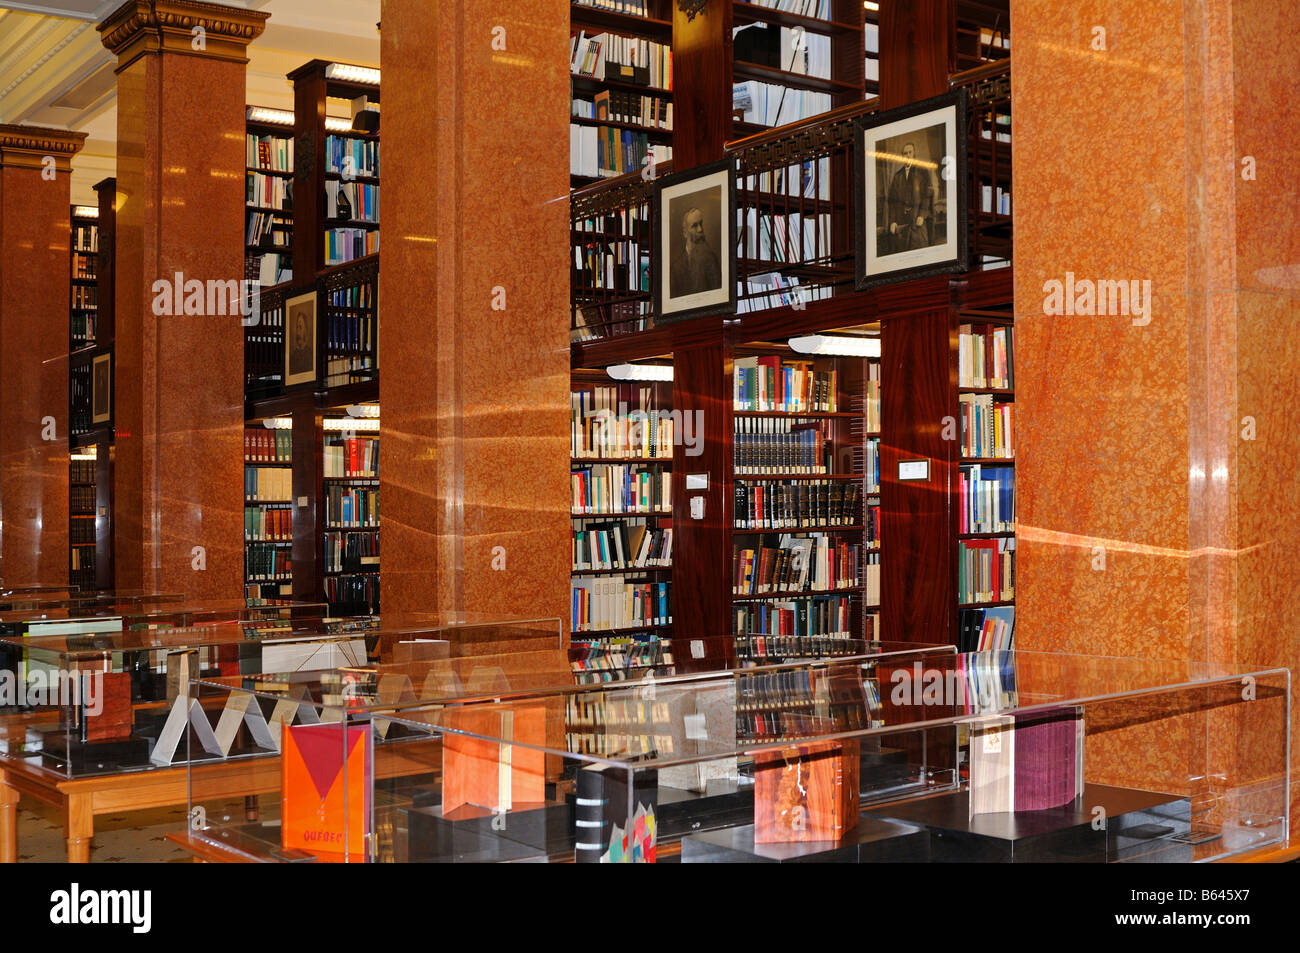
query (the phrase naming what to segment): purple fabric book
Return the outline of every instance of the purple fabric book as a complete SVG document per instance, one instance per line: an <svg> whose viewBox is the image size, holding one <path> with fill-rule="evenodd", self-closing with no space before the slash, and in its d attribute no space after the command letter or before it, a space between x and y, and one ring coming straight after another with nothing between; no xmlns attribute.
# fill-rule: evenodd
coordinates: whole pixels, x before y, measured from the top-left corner
<svg viewBox="0 0 1300 953"><path fill-rule="evenodd" d="M1014 791L1014 810L1019 811L1038 811L1062 806L1071 803L1080 791L1077 773L1082 715L1076 708L1041 711L1015 716Z"/></svg>

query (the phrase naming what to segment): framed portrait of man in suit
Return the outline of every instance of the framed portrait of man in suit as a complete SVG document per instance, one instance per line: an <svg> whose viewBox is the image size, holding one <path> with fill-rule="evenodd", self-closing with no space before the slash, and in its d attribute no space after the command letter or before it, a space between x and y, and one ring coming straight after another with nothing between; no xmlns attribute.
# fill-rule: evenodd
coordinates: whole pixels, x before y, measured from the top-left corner
<svg viewBox="0 0 1300 953"><path fill-rule="evenodd" d="M660 322L678 321L703 315L734 312L736 307L736 210L734 161L726 160L665 177L656 183L654 224L657 271L652 280L655 314Z"/></svg>
<svg viewBox="0 0 1300 953"><path fill-rule="evenodd" d="M285 300L284 306L285 320L284 334L285 362L284 385L288 386L316 381L317 297L315 291Z"/></svg>
<svg viewBox="0 0 1300 953"><path fill-rule="evenodd" d="M856 288L863 289L886 283L967 269L967 250L966 89L959 89L949 94L859 119L855 122L857 219L856 238Z"/></svg>

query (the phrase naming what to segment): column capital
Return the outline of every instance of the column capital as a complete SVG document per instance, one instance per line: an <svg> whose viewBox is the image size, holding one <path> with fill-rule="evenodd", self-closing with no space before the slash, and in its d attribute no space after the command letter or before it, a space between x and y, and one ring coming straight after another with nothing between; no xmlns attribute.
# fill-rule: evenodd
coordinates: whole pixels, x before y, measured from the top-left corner
<svg viewBox="0 0 1300 953"><path fill-rule="evenodd" d="M103 44L119 58L118 72L142 56L167 52L247 64L246 47L262 33L269 15L265 12L194 0L127 0L97 26Z"/></svg>
<svg viewBox="0 0 1300 953"><path fill-rule="evenodd" d="M0 167L42 169L46 167L46 157L54 157L56 171L70 172L72 157L81 150L87 137L86 133L39 126L0 124Z"/></svg>

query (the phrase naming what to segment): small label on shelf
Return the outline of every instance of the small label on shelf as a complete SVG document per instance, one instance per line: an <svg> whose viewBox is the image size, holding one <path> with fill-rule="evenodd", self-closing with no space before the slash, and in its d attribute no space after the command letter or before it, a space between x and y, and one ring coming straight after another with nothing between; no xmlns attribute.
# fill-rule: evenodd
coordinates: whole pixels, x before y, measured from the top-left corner
<svg viewBox="0 0 1300 953"><path fill-rule="evenodd" d="M929 459L919 460L898 461L898 480L903 481L925 481L929 479Z"/></svg>

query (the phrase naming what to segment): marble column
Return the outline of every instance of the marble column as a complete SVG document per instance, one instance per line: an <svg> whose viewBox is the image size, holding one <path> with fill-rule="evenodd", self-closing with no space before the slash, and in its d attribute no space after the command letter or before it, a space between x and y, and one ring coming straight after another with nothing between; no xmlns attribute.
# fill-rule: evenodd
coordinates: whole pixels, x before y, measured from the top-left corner
<svg viewBox="0 0 1300 953"><path fill-rule="evenodd" d="M69 349L70 225L71 158L81 149L86 134L33 126L0 125L0 579L6 584L67 584L69 569L68 353Z"/></svg>
<svg viewBox="0 0 1300 953"><path fill-rule="evenodd" d="M117 57L118 152L117 185L115 538L117 587L180 591L197 600L241 596L243 573L242 429L243 425L242 320L227 283L243 279L244 137L246 46L262 32L266 13L190 0L129 0L98 26L104 43ZM164 286L175 288L178 277L185 295L166 294Z"/></svg>
<svg viewBox="0 0 1300 953"><path fill-rule="evenodd" d="M381 250L381 493L383 516L383 615L396 625L425 610L462 610L562 618L567 632L569 615L569 403L568 4L562 0L475 0L385 0L382 10L384 216Z"/></svg>
<svg viewBox="0 0 1300 953"><path fill-rule="evenodd" d="M1300 433L1292 418L1300 397L1300 234L1292 215L1299 206L1300 119L1285 79L1293 62L1300 7L1261 0L1160 0L1139 4L1107 0L1012 0L1013 53L1018 529L1017 642L1021 648L1254 666L1300 665L1300 496L1295 490ZM1127 282L1143 296L1139 314L1103 293L1105 313L1080 296L1084 282ZM1183 738L1170 731L1153 746L1152 759L1177 763ZM1053 280L1074 300L1073 313L1056 314ZM1274 725L1255 747L1261 760L1280 743ZM1291 802L1300 806L1300 785L1292 783Z"/></svg>

